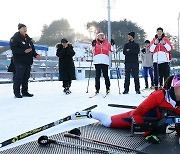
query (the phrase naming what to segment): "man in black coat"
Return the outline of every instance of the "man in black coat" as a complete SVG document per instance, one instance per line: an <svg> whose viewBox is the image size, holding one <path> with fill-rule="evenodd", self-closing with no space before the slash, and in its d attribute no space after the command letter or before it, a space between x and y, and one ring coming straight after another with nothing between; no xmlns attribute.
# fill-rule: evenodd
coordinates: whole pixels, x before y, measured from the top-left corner
<svg viewBox="0 0 180 154"><path fill-rule="evenodd" d="M130 77L131 73L134 78L135 86L135 90L137 94L140 94L140 90L139 77L139 68L138 55L140 51L140 49L139 44L134 42L135 33L134 32L130 32L128 35L128 38L129 42L125 44L123 49L123 53L125 56L125 77L124 90L123 94L128 94L129 90L130 81Z"/></svg>
<svg viewBox="0 0 180 154"><path fill-rule="evenodd" d="M27 27L23 24L19 24L18 26L18 30L10 40L10 47L12 51L13 55L13 60L15 67L15 74L13 82L13 86L14 94L16 98L22 98L22 96L28 97L32 97L34 95L29 93L28 92L28 80L30 76L31 64L32 66L33 61L33 57L38 58L36 59L40 60L40 55L36 53L32 40L27 34ZM20 90L20 86L22 86L21 93L22 91L22 95L21 96Z"/></svg>
<svg viewBox="0 0 180 154"><path fill-rule="evenodd" d="M72 92L69 89L71 85L72 80L74 80L76 79L75 72L75 68L73 58L72 58L75 54L72 44L68 43L67 39L63 38L61 41L61 45L59 42L56 46L57 50L56 54L58 58L59 56L59 76L60 74L59 80L62 81L63 81L64 92L67 94L69 94Z"/></svg>

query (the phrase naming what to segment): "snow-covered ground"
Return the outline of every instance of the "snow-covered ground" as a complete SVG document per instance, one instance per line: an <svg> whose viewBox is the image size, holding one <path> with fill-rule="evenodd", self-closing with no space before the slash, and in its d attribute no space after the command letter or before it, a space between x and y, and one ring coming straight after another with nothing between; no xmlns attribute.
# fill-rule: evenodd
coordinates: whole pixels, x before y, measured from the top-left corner
<svg viewBox="0 0 180 154"><path fill-rule="evenodd" d="M108 107L108 103L131 105L137 105L141 103L145 98L141 96L147 96L150 92L148 91L144 92L143 91L141 95L135 94L133 78L131 81L130 90L128 95L119 94L118 88L117 79L111 79L111 93L105 98L103 98L105 91L104 79L102 77L101 82L101 90L99 95L90 99L89 96L93 95L95 91L94 84L94 79L90 80L89 92L86 94L87 88L87 79L83 80L77 80L73 81L71 89L72 93L70 95L66 95L63 93L62 82L58 81L38 82L29 82L29 92L34 94L34 97L30 98L25 97L21 99L15 98L12 91L12 84L0 84L0 143L8 139L26 132L39 127L58 120L71 114L75 112L96 104L99 106L93 110L104 112L111 115L124 112L128 109L122 109L118 108ZM39 136L44 135L53 135L61 132L70 130L76 127L82 126L96 122L95 120L91 119L87 119L83 120L79 120L69 121L36 134L4 147L0 149L0 151L14 147L31 141L37 140ZM119 79L121 93L124 89L123 87L124 79ZM144 79L141 78L140 81L142 90L144 87Z"/></svg>

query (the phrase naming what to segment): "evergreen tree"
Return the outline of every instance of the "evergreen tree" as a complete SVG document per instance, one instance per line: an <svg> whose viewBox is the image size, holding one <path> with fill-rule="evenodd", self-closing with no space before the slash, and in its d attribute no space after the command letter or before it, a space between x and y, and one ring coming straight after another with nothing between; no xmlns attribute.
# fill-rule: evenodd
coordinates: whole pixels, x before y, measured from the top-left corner
<svg viewBox="0 0 180 154"><path fill-rule="evenodd" d="M66 19L62 19L60 20L56 20L52 22L48 27L48 25L44 25L43 27L42 34L39 41L37 43L46 45L53 46L57 43L61 41L62 38L66 38L69 42L75 41L74 40L75 35L73 29L71 29L69 24L67 20Z"/></svg>
<svg viewBox="0 0 180 154"><path fill-rule="evenodd" d="M127 41L127 36L129 32L134 31L135 33L135 41L141 45L141 46L143 45L145 40L146 34L143 29L138 26L137 24L132 22L125 19L126 20L120 21L115 21L111 22L111 32L112 36L111 37L115 40L116 44L117 45L122 48ZM105 19L104 21L96 22L97 21L89 22L87 24L87 29L88 29L92 26L93 26L100 29L106 36L107 38L108 28L107 22Z"/></svg>

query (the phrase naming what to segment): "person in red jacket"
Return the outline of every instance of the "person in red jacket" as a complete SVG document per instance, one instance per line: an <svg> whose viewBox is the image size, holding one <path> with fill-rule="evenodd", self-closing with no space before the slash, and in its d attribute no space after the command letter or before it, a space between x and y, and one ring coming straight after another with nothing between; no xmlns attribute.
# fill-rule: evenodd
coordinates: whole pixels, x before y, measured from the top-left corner
<svg viewBox="0 0 180 154"><path fill-rule="evenodd" d="M96 39L92 41L92 46L94 49L93 62L95 66L96 71L95 84L96 92L94 93L98 94L100 89L100 83L101 71L102 71L104 79L105 79L106 91L107 95L110 91L110 80L108 75L109 59L109 52L112 51L111 48L111 43L106 40L105 37L104 33L99 32Z"/></svg>
<svg viewBox="0 0 180 154"><path fill-rule="evenodd" d="M114 128L123 128L121 129L131 128L132 121L136 123L137 124L144 124L145 122L143 118L143 117L150 118L158 118L158 120L162 120L162 114L161 109L166 109L176 115L180 115L180 74L174 76L170 76L166 81L163 89L161 90L155 91L150 94L137 108L132 110L128 112L123 113L111 116L108 115L104 113L93 111L91 111L87 112L86 110L87 117L95 119L100 121L104 126ZM144 134L145 138L148 142L156 143L160 143L158 137L153 134L149 131ZM82 113L80 114L84 114L86 113Z"/></svg>
<svg viewBox="0 0 180 154"><path fill-rule="evenodd" d="M165 81L168 77L170 74L170 72L169 63L172 57L171 56L172 46L169 39L166 37L163 31L163 28L159 27L158 29L157 27L157 34L156 34L154 39L151 41L150 46L150 50L153 54L153 60L154 74L154 78L155 90L161 89L161 88L163 84L163 80Z"/></svg>

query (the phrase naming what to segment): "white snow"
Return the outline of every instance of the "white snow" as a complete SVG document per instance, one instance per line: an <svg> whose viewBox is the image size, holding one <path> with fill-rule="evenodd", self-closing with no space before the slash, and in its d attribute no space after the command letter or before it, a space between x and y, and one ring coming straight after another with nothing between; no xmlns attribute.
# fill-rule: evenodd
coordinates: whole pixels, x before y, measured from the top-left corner
<svg viewBox="0 0 180 154"><path fill-rule="evenodd" d="M89 92L86 94L87 88L87 83L88 79L81 80L77 80L73 81L71 89L72 93L70 95L66 95L63 93L62 82L58 81L38 82L29 82L29 92L34 94L34 97L30 98L25 97L20 99L14 97L12 88L13 84L0 84L0 143L8 139L26 132L39 127L58 120L71 114L77 111L79 111L93 105L97 104L99 106L93 110L100 111L112 115L124 112L128 110L126 109L108 107L108 103L120 104L133 105L137 105L141 103L145 98L141 97L149 94L149 91L144 92L143 91L141 95L135 94L133 78L131 81L130 90L128 95L119 94L117 79L111 79L111 93L105 98L103 98L105 91L104 79L102 77L101 82L101 87L100 94L93 98L89 98L89 96L93 95L95 91L94 83L94 79L90 80ZM86 119L82 120L72 120L58 125L36 134L30 136L15 143L6 146L0 149L0 151L14 147L28 142L36 140L42 135L52 135L57 134L61 132L70 130L74 128L90 124L98 121L92 119ZM119 79L121 93L124 89L124 79ZM142 78L140 79L141 85L141 89L145 88L144 87L144 79Z"/></svg>

